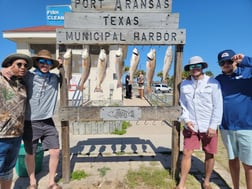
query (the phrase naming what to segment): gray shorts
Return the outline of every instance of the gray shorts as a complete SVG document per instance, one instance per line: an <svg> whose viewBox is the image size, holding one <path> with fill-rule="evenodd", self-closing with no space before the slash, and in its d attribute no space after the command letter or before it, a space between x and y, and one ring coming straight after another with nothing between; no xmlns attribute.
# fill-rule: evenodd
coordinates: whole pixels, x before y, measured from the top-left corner
<svg viewBox="0 0 252 189"><path fill-rule="evenodd" d="M58 132L52 119L53 118L48 118L50 119L41 120L29 121L25 121L23 139L26 152L26 153L31 154L35 154L37 146L38 143L41 142L44 150L55 149L59 149L59 139Z"/></svg>

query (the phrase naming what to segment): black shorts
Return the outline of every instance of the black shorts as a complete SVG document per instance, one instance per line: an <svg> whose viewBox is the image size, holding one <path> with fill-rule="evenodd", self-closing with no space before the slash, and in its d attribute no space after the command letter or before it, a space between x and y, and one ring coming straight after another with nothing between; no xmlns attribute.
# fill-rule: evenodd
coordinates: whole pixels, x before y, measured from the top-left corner
<svg viewBox="0 0 252 189"><path fill-rule="evenodd" d="M59 139L58 132L52 119L53 118L48 118L50 119L41 120L29 121L25 121L23 138L24 144L25 149L27 154L35 154L37 146L38 143L41 142L44 150L53 149L59 149Z"/></svg>

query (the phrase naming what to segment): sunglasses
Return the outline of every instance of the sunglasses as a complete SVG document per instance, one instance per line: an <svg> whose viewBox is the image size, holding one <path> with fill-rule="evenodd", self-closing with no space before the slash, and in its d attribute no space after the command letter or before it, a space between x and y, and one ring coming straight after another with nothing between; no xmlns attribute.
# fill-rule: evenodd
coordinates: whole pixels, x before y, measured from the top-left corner
<svg viewBox="0 0 252 189"><path fill-rule="evenodd" d="M43 64L52 65L53 63L53 61L48 59L41 58L37 60L39 62L37 63Z"/></svg>
<svg viewBox="0 0 252 189"><path fill-rule="evenodd" d="M202 68L202 64L194 64L189 66L189 70L197 69L201 69Z"/></svg>
<svg viewBox="0 0 252 189"><path fill-rule="evenodd" d="M219 64L221 67L225 65L226 64L230 65L234 63L233 62L232 60L227 60L219 62Z"/></svg>
<svg viewBox="0 0 252 189"><path fill-rule="evenodd" d="M27 69L29 66L30 65L23 63L19 62L15 64L18 66L16 67L21 68L22 66Z"/></svg>

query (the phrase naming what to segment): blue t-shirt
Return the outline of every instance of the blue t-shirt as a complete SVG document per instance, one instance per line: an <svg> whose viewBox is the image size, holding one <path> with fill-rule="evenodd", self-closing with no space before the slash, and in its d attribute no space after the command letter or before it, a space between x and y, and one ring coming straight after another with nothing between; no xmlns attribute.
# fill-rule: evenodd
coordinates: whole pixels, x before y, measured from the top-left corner
<svg viewBox="0 0 252 189"><path fill-rule="evenodd" d="M242 62L238 66L236 70L231 75L221 74L215 78L220 82L222 90L223 100L223 113L222 124L220 125L220 129L231 130L252 130L252 58L245 56Z"/></svg>

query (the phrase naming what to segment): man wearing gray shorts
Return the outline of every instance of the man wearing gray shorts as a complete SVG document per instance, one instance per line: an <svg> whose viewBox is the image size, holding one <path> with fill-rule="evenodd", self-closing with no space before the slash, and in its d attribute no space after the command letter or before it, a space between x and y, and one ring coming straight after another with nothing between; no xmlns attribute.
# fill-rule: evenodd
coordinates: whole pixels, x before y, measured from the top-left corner
<svg viewBox="0 0 252 189"><path fill-rule="evenodd" d="M40 141L42 142L44 151L45 150L54 149L59 149L59 141L58 132L56 129L54 122L52 118L51 118L43 120L25 121L25 127L24 131L23 140L25 144L25 149L27 153L31 154L36 153L37 145Z"/></svg>
<svg viewBox="0 0 252 189"><path fill-rule="evenodd" d="M25 82L27 89L27 93L28 99L25 118L25 123L23 139L25 147L26 153L26 164L28 175L30 180L30 184L27 189L38 189L38 184L35 175L35 160L34 158L38 142L41 141L44 150L49 150L50 157L49 164L49 174L48 189L61 189L62 187L58 185L55 181L55 177L58 164L60 151L59 146L59 140L58 133L52 118L57 101L58 91L60 81L60 77L56 74L50 72L51 69L58 67L59 63L58 61L52 58L51 53L47 50L40 50L37 56L32 57L35 70L27 73L25 77Z"/></svg>

